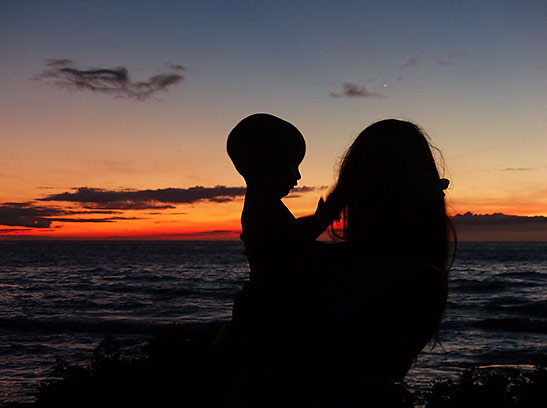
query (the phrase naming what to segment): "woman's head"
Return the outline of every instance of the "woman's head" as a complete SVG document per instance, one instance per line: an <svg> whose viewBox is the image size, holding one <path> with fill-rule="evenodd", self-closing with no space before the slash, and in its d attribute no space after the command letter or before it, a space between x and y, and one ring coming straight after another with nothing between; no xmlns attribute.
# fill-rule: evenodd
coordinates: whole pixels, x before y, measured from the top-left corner
<svg viewBox="0 0 547 408"><path fill-rule="evenodd" d="M447 270L448 247L448 219L446 214L443 190L447 182L440 178L431 147L423 131L413 123L392 119L388 119L374 123L361 132L349 149L341 164L337 188L344 206L342 221L343 239L363 245L363 249L382 257L387 255L391 258L411 257L434 263L443 271Z"/></svg>

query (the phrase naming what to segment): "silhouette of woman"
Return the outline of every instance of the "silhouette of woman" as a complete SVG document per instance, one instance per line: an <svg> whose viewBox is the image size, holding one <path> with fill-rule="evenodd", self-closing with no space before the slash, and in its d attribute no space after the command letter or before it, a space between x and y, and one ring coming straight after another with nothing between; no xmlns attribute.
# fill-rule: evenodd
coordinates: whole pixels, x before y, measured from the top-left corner
<svg viewBox="0 0 547 408"><path fill-rule="evenodd" d="M352 144L341 163L337 185L327 200L335 200L341 210L340 226L331 230L343 242L331 246L331 251L322 251L323 260L320 264L331 270L326 276L324 292L313 302L322 318L321 330L309 342L313 354L308 361L319 361L319 364L309 364L313 387L311 394L320 395L321 406L400 406L393 399L393 384L403 380L413 361L431 339L438 343L438 331L447 298L447 279L449 267L449 238L455 235L446 213L443 189L448 187L449 181L440 177L430 145L423 131L411 122L390 119L374 123L363 131Z"/></svg>

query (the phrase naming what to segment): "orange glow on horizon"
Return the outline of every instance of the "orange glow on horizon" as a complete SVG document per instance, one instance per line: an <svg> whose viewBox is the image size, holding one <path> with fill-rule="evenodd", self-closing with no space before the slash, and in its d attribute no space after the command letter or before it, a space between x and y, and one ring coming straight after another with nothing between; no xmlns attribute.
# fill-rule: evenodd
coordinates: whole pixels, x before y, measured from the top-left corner
<svg viewBox="0 0 547 408"><path fill-rule="evenodd" d="M68 211L81 211L81 214L62 216L57 220L55 216L44 217L51 220L51 226L47 228L39 228L0 226L0 240L48 239L73 240L238 240L241 231L240 216L243 205L243 199L239 197L232 201L219 203L204 201L192 204L180 205L170 209L118 210L103 214L88 214L86 209L68 204L64 208ZM450 216L470 212L476 215L500 213L519 216L547 216L546 207L540 201L530 202L525 205L516 201L503 201L492 199L475 200L471 199L461 199L453 192L447 192L447 208ZM324 189L296 195L283 200L296 217L313 214L319 197L327 195ZM482 235L473 234L478 237L488 237L490 233L485 230ZM511 232L511 237L520 237ZM39 202L38 206L48 206ZM54 208L62 208L58 204ZM526 237L526 231L521 236Z"/></svg>
<svg viewBox="0 0 547 408"><path fill-rule="evenodd" d="M133 230L123 229L109 231L94 229L87 230L83 229L63 230L65 228L53 229L7 228L0 234L0 240L19 239L47 239L90 240L103 239L108 240L125 239L129 240L136 239L143 240L147 239L152 240L239 240L240 229L231 229L232 225L228 224L214 229L183 229L179 228L149 229L135 229Z"/></svg>
<svg viewBox="0 0 547 408"><path fill-rule="evenodd" d="M526 203L528 204L505 202L490 202L490 200L478 201L470 201L459 200L454 202L449 202L447 206L447 211L450 216L454 216L458 214L462 214L469 212L482 215L500 213L507 215L525 216L529 217L540 216L547 216L547 205L540 203Z"/></svg>

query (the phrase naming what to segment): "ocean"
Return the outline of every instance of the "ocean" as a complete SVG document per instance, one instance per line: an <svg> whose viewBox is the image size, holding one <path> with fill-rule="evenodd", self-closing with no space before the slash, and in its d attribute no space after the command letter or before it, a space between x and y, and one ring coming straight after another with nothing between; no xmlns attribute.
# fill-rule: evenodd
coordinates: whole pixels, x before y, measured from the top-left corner
<svg viewBox="0 0 547 408"><path fill-rule="evenodd" d="M128 356L138 356L142 346L151 335L165 331L174 324L195 324L229 320L234 297L248 276L248 267L241 242L0 242L0 403L33 401L39 382L51 378L51 368L57 356L76 362L88 361L94 347L109 333L119 340ZM441 333L442 347L426 348L406 378L409 386L420 389L437 379L456 378L467 366L514 365L527 368L537 355L547 355L547 243L459 243L449 282L449 298Z"/></svg>

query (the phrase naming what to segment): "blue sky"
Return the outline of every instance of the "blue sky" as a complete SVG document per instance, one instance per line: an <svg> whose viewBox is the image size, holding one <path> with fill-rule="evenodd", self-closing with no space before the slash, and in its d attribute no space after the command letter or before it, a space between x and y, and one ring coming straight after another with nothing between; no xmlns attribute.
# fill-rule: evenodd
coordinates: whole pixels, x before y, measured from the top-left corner
<svg viewBox="0 0 547 408"><path fill-rule="evenodd" d="M140 189L223 185L238 186L243 182L225 155L225 138L230 129L244 116L259 111L274 113L294 123L305 135L309 149L302 165L303 185L316 186L333 185L340 156L360 131L375 120L391 117L411 120L421 125L444 154L447 174L452 181L448 195L453 211L500 212L527 215L547 215L547 24L547 3L543 1L391 1L295 2L231 1L49 1L1 1L0 50L4 62L0 68L0 108L5 116L0 125L4 148L0 156L0 202L20 202L34 199L44 192L38 187L50 187L59 193L77 187ZM51 81L36 80L51 59L69 59L76 70L126 68L132 81L144 81L158 74L173 73L172 64L183 65L182 80L142 101L123 96L52 86ZM290 202L297 213L312 208L318 196L305 195ZM237 219L239 206L225 207L225 211Z"/></svg>

